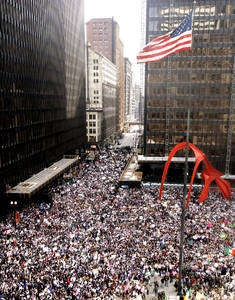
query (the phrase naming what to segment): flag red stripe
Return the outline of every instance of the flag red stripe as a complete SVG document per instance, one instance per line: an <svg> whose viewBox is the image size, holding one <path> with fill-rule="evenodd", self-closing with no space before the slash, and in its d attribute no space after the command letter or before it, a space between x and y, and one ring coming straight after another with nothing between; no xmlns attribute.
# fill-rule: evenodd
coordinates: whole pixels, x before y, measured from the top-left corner
<svg viewBox="0 0 235 300"><path fill-rule="evenodd" d="M151 58L153 59L149 58L142 58L137 61L137 63L147 62L151 62L158 61L172 54L173 53L179 52L183 50L189 50L192 48L190 47L186 47L178 49L173 52L168 53L163 56L160 57L158 56Z"/></svg>
<svg viewBox="0 0 235 300"><path fill-rule="evenodd" d="M164 42L170 39L170 35L169 35L163 38L162 39L161 43L159 39L159 41L154 41L156 40L151 41L147 46L145 46L141 52L149 51L147 50L158 45L160 45Z"/></svg>
<svg viewBox="0 0 235 300"><path fill-rule="evenodd" d="M151 54L147 54L146 52L146 55L141 56L137 56L137 59L145 59L155 57L161 56L168 53L174 51L172 50L177 50L178 47L185 45L187 48L187 44L191 49L191 39L190 41L179 43L173 47L164 51L162 51L157 53ZM183 50L182 47L181 49Z"/></svg>
<svg viewBox="0 0 235 300"><path fill-rule="evenodd" d="M171 39L170 42L167 43L163 45L162 44L158 45L152 45L150 49L150 51L152 51L165 48L166 47L167 47L179 42L180 40L190 37L192 37L192 34L188 34L181 36L177 39L173 41ZM142 52L144 51L140 52L140 54L145 54L146 52L147 51Z"/></svg>

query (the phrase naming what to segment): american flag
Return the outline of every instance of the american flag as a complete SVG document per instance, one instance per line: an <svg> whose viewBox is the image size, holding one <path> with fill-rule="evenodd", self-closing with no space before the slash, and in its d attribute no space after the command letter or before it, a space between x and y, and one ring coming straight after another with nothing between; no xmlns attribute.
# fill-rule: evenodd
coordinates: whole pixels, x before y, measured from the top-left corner
<svg viewBox="0 0 235 300"><path fill-rule="evenodd" d="M143 49L137 56L137 63L141 63L152 62L160 60L166 57L171 54L179 51L186 50L190 49L192 44L192 18L193 10L185 18L177 28L170 32L165 35L157 37L147 44Z"/></svg>

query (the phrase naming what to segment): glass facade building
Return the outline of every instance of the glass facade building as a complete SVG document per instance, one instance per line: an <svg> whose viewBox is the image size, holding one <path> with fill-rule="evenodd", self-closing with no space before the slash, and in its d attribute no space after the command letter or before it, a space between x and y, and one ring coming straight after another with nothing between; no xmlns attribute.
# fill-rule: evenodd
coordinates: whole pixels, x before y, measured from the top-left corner
<svg viewBox="0 0 235 300"><path fill-rule="evenodd" d="M0 161L1 191L8 185L14 185L40 170L66 153L85 146L86 142L85 101L85 80L84 13L83 0L76 0L68 1L62 0L28 1L6 0L0 2L0 87Z"/></svg>
<svg viewBox="0 0 235 300"><path fill-rule="evenodd" d="M145 154L149 156L167 156L172 148L178 143L186 139L187 119L187 109L189 104L191 110L190 119L190 140L206 154L213 165L223 172L235 174L235 99L234 54L235 0L197 0L194 9L193 36L193 45L191 50L178 52L160 61L147 64L146 73L145 130ZM146 41L150 41L157 36L165 34L177 27L192 8L193 0L147 0L146 9Z"/></svg>

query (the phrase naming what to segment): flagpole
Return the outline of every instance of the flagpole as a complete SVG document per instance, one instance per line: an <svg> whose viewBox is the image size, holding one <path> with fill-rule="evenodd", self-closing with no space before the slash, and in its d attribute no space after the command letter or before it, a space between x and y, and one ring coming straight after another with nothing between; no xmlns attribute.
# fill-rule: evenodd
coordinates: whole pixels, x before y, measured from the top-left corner
<svg viewBox="0 0 235 300"><path fill-rule="evenodd" d="M184 239L185 221L185 214L186 198L187 192L188 170L188 163L189 147L189 143L190 121L191 105L192 91L192 56L191 54L191 58L190 79L190 86L189 84L190 90L190 96L189 100L187 104L187 125L186 146L185 160L184 175L184 181L183 196L181 199L181 218L180 239L180 243L179 264L179 275L178 292L178 296L183 296L182 281L183 260L184 248L184 243L185 237ZM193 4L192 25L192 34L193 32L193 24L194 8L196 1L197 0L194 0ZM193 36L192 38L192 44L193 42Z"/></svg>

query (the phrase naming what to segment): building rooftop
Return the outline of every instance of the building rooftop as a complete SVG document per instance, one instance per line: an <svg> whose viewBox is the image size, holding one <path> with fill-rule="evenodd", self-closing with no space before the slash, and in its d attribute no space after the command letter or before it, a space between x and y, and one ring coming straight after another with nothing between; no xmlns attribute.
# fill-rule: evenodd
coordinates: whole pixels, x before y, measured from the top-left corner
<svg viewBox="0 0 235 300"><path fill-rule="evenodd" d="M161 157L147 156L142 155L138 155L138 163L149 163L162 162L166 162L168 158L168 156ZM171 161L173 162L180 163L184 163L185 161L185 157L173 157ZM188 162L195 162L195 158L193 157L189 157L188 160Z"/></svg>
<svg viewBox="0 0 235 300"><path fill-rule="evenodd" d="M14 194L22 195L26 195L29 197L34 193L36 192L44 186L50 181L61 174L75 163L79 161L80 157L78 156L71 156L69 157L65 157L51 165L50 167L46 168L23 182L20 183L16 186L7 191L8 196L9 195Z"/></svg>

